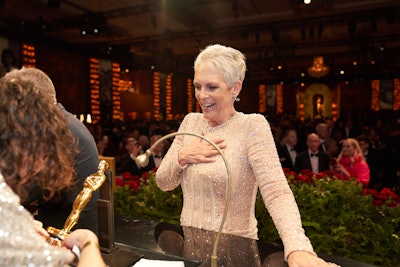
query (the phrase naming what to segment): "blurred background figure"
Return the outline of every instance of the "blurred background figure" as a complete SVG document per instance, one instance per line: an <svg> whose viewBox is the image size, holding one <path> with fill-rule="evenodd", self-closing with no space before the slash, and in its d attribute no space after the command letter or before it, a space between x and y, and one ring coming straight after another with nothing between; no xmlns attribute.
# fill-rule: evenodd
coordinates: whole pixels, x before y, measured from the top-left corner
<svg viewBox="0 0 400 267"><path fill-rule="evenodd" d="M323 171L329 170L329 158L327 154L320 150L320 139L316 133L312 133L307 136L306 145L307 143L307 150L302 152L297 155L295 167L296 172L299 172L303 170L310 170L315 174L319 173Z"/></svg>
<svg viewBox="0 0 400 267"><path fill-rule="evenodd" d="M117 158L116 162L117 174L118 175L122 175L126 172L130 172L128 173L133 176L138 176L140 177L142 175L146 168L142 168L136 164L135 160L138 155L142 153L143 153L143 151L142 147L136 139L132 137L128 137L125 141L125 145L126 153Z"/></svg>
<svg viewBox="0 0 400 267"><path fill-rule="evenodd" d="M337 162L336 161L337 157L339 153L339 148L338 144L336 140L332 138L329 138L325 140L325 147L326 151L325 152L328 156L330 164L330 168L332 168L333 169Z"/></svg>
<svg viewBox="0 0 400 267"><path fill-rule="evenodd" d="M368 186L370 179L370 170L368 165L364 158L362 151L357 140L352 138L348 138L343 141L342 149L337 159L336 170L337 171L342 174L349 178L356 178L358 183L362 183L364 187Z"/></svg>
<svg viewBox="0 0 400 267"><path fill-rule="evenodd" d="M325 144L325 140L329 138L330 138L330 132L329 125L325 123L320 123L316 125L315 130L315 131L319 138L320 146L320 151L324 152L326 151Z"/></svg>
<svg viewBox="0 0 400 267"><path fill-rule="evenodd" d="M109 141L109 136L106 134L102 135L101 135L99 139L96 141L96 145L98 156L104 156L104 153L107 147L108 147Z"/></svg>
<svg viewBox="0 0 400 267"><path fill-rule="evenodd" d="M283 168L287 168L291 170L295 170L295 163L297 155L298 151L297 153L296 147L298 140L297 133L295 129L289 129L284 133L282 142L283 141L284 145L280 146L278 149L278 153L282 167Z"/></svg>
<svg viewBox="0 0 400 267"><path fill-rule="evenodd" d="M142 148L144 152L145 151L149 148L150 148L150 140L148 136L143 134L141 136L140 134L138 141Z"/></svg>
<svg viewBox="0 0 400 267"><path fill-rule="evenodd" d="M371 148L368 138L364 135L360 135L355 138L358 142L361 149L363 155L369 167L370 173L370 180L368 186L369 188L380 189L382 184L382 180L384 171L382 161L380 156L378 152Z"/></svg>

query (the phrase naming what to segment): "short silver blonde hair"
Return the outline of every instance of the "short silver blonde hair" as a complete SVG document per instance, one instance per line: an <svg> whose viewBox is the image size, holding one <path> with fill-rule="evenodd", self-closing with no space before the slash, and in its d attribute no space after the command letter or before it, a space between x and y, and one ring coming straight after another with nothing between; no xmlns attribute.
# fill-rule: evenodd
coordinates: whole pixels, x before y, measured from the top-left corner
<svg viewBox="0 0 400 267"><path fill-rule="evenodd" d="M213 69L217 72L223 75L225 81L228 87L232 87L235 82L239 81L243 82L245 77L246 69L246 59L245 55L238 50L233 48L218 44L213 44L215 45L210 45L200 52L196 59L194 63L194 71L198 70L201 66L205 66L204 65Z"/></svg>

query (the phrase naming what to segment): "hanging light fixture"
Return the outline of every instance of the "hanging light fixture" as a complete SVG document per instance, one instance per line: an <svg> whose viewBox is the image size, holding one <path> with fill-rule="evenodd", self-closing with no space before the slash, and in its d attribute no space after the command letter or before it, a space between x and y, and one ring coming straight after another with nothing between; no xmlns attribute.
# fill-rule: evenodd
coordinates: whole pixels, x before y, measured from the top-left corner
<svg viewBox="0 0 400 267"><path fill-rule="evenodd" d="M321 56L315 56L313 60L313 65L308 68L308 74L313 77L319 78L324 76L328 74L329 70L329 67L324 64L324 58Z"/></svg>

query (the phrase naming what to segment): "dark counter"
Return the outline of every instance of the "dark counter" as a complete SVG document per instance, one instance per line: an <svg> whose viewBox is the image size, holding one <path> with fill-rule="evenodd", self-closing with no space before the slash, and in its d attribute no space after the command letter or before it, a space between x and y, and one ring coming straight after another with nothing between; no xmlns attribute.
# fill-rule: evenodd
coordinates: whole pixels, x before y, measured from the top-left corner
<svg viewBox="0 0 400 267"><path fill-rule="evenodd" d="M216 232L187 227L183 227L155 221L122 217L115 218L115 249L103 254L105 261L112 267L124 267L131 266L142 257L149 259L166 260L180 260L185 262L185 266L211 266L210 260ZM287 265L284 259L282 245L230 235L222 234L218 247L218 256L219 266L230 266L234 267L255 266L286 267ZM323 254L319 254L320 257L328 261L333 262L343 267L374 267L373 265L367 264L344 258Z"/></svg>

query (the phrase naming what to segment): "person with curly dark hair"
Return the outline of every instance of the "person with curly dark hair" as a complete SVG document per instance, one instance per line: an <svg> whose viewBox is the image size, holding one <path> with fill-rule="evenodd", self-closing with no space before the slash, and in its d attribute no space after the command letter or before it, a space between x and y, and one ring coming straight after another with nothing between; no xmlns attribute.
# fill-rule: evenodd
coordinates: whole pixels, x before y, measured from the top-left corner
<svg viewBox="0 0 400 267"><path fill-rule="evenodd" d="M45 239L47 233L42 229L38 229L31 214L20 205L29 196L28 185L32 183L40 185L43 190L44 198L48 199L56 195L59 191L72 185L74 174L73 167L76 150L76 141L69 130L63 114L54 104L50 104L39 90L30 82L15 78L2 78L0 82L0 196L0 232L4 233L0 237L0 258L3 266L63 266L73 262L75 256L69 251L75 246L81 250L78 266L89 266L105 266L99 250L97 237L92 231L85 229L79 229L66 236L62 243L67 249L48 244Z"/></svg>
<svg viewBox="0 0 400 267"><path fill-rule="evenodd" d="M86 178L97 171L99 161L96 144L92 135L84 124L70 112L66 110L62 104L57 102L55 86L49 76L43 71L37 68L28 67L24 67L20 69L15 69L7 73L4 77L11 78L20 78L34 83L34 85L48 100L52 104L62 111L69 128L73 135L77 140L78 152L75 156L74 161L74 169L76 173L73 186L62 192L61 197L52 199L48 201L44 201L40 198L41 194L40 190L33 188L29 189L31 193L29 198L24 205L34 213L36 219L42 222L45 227L50 227L62 228L71 211L76 197L82 189ZM98 223L97 202L99 198L99 191L95 191L82 212L79 221L74 227L89 229L96 233L98 232Z"/></svg>

